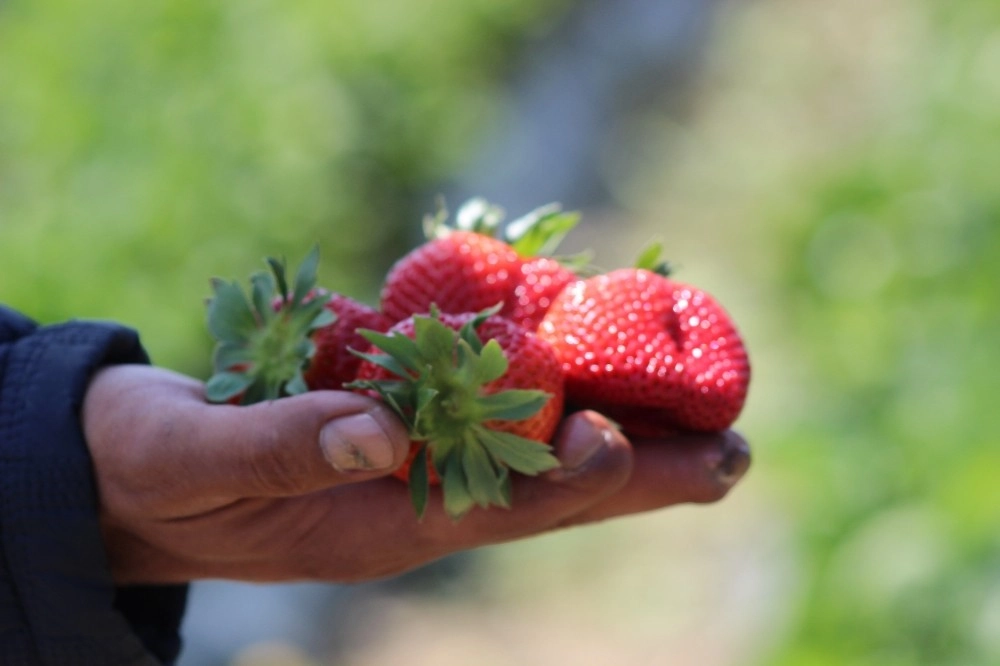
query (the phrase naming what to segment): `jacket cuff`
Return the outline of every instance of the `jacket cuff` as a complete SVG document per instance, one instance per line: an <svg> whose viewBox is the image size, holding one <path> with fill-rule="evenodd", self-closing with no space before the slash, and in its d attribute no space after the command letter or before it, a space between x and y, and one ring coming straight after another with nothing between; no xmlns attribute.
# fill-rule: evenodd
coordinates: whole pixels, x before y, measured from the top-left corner
<svg viewBox="0 0 1000 666"><path fill-rule="evenodd" d="M4 371L0 371L0 441L4 442L0 465L0 546L14 594L32 634L40 664L102 664L143 665L174 662L180 649L179 627L186 601L187 586L116 588L112 580L98 518L98 499L90 457L80 422L80 409L91 377L102 365L150 362L135 331L110 323L73 321L65 324L40 327L9 346Z"/></svg>

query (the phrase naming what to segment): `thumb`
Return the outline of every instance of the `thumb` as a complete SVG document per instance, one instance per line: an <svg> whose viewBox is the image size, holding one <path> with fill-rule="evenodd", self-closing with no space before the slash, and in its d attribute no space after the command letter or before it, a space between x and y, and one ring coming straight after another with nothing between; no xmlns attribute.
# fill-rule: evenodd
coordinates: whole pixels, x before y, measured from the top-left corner
<svg viewBox="0 0 1000 666"><path fill-rule="evenodd" d="M403 463L409 451L410 439L403 424L381 403L365 396L342 391L318 391L279 400L242 407L214 406L209 428L205 432L204 451L217 453L216 463L232 485L231 491L238 497L260 496L267 497L298 495L346 483L353 483L387 475Z"/></svg>
<svg viewBox="0 0 1000 666"><path fill-rule="evenodd" d="M86 438L103 493L128 497L132 503L182 504L191 510L245 498L290 496L386 475L405 461L410 441L404 425L382 403L362 395L337 391L320 391L245 407L206 404L202 384L183 375L147 366L124 365L105 368L91 380L81 414Z"/></svg>

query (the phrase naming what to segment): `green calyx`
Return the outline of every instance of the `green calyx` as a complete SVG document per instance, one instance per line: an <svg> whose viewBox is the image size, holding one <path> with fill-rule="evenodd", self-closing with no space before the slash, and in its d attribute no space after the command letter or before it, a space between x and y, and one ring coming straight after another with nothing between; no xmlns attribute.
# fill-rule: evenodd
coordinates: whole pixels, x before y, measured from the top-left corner
<svg viewBox="0 0 1000 666"><path fill-rule="evenodd" d="M636 260L633 266L635 268L644 269L665 277L669 276L673 272L674 268L668 261L662 259L663 245L662 241L654 240L643 248Z"/></svg>
<svg viewBox="0 0 1000 666"><path fill-rule="evenodd" d="M437 213L424 217L424 231L428 239L443 237L456 230L473 232L499 239L509 244L523 257L552 256L564 238L579 223L580 215L576 212L564 212L558 203L552 203L536 208L525 215L504 225L505 210L481 198L473 198L462 205L457 212L454 221L449 224L449 214L443 202L439 200ZM574 266L582 258L574 256L559 259Z"/></svg>
<svg viewBox="0 0 1000 666"><path fill-rule="evenodd" d="M560 466L547 444L508 433L492 430L484 424L490 421L519 421L535 415L552 396L544 391L513 389L486 394L483 387L506 374L509 362L497 341L482 342L476 329L497 307L484 311L457 331L443 323L436 312L414 318L414 338L397 333L384 334L366 329L360 333L383 353L357 354L389 372L390 379L355 381L347 387L376 391L407 425L412 440L423 444L409 471L410 496L419 517L425 512L429 491L428 460L441 480L446 512L456 521L476 505L510 507L510 470L532 475Z"/></svg>
<svg viewBox="0 0 1000 666"><path fill-rule="evenodd" d="M262 271L251 276L249 296L236 281L212 280L213 294L208 303L208 328L217 343L213 355L214 374L206 383L206 396L210 402L227 402L239 398L241 404L250 404L305 392L307 388L302 372L316 351L310 336L312 332L335 321L335 314L325 308L326 299L318 297L314 292L319 257L318 248L314 247L301 264L292 285L287 284L285 261L267 258L270 273Z"/></svg>

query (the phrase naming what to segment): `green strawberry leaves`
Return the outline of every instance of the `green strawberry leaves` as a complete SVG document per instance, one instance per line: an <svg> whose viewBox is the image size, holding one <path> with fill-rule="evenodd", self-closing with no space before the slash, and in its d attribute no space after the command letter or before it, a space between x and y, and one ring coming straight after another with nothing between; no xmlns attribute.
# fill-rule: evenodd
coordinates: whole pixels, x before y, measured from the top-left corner
<svg viewBox="0 0 1000 666"><path fill-rule="evenodd" d="M510 498L507 489L509 485L509 476L504 469L500 476L489 454L481 447L470 443L464 448L461 460L461 472L467 481L467 486L469 490L469 497L473 502L482 506L496 505L508 508L510 504Z"/></svg>
<svg viewBox="0 0 1000 666"><path fill-rule="evenodd" d="M412 504L418 517L423 517L426 508L429 492L429 479L427 447L421 447L414 459L409 471L408 484Z"/></svg>
<svg viewBox="0 0 1000 666"><path fill-rule="evenodd" d="M253 378L245 373L222 371L213 375L206 384L206 394L209 400L215 402L224 402L246 391L253 382Z"/></svg>
<svg viewBox="0 0 1000 666"><path fill-rule="evenodd" d="M439 199L437 211L432 215L426 215L423 222L425 238L431 239L443 237L456 230L477 233L502 240L512 246L521 257L553 256L566 235L578 224L581 215L577 212L563 212L559 203L552 203L538 207L523 216L504 225L505 211L500 207L478 197L467 201L458 209L453 223L449 226L449 213L443 201ZM564 263L571 267L589 261L590 253L583 255L566 257Z"/></svg>
<svg viewBox="0 0 1000 666"><path fill-rule="evenodd" d="M552 203L535 209L520 218L509 223L505 231L505 241L512 245L519 254L523 256L552 255L566 236L579 222L581 215L577 212L563 212L558 204Z"/></svg>
<svg viewBox="0 0 1000 666"><path fill-rule="evenodd" d="M272 258L265 259L271 272L259 272L251 276L249 294L235 281L212 280L213 294L208 302L207 321L209 330L216 342L213 358L214 375L206 382L206 398L212 402L227 402L239 398L242 405L305 392L308 388L302 373L316 349L309 337L316 330L334 322L336 316L324 306L327 300L314 293L319 257L318 248L314 247L297 270L291 290L287 280L285 261Z"/></svg>
<svg viewBox="0 0 1000 666"><path fill-rule="evenodd" d="M653 240L646 246L641 251L634 263L634 268L644 269L665 277L670 275L673 271L673 266L667 261L662 259L663 245L662 241L658 240Z"/></svg>
<svg viewBox="0 0 1000 666"><path fill-rule="evenodd" d="M441 321L438 312L413 317L414 338L395 332L386 334L365 330L359 332L381 352L357 354L390 374L388 379L357 380L346 387L374 391L405 423L414 442L423 443L409 471L410 496L418 516L424 515L429 491L429 463L442 481L445 511L456 521L474 506L510 506L510 470L533 476L560 465L547 444L490 428L489 423L517 421L532 417L552 396L539 390L513 389L487 393L485 387L505 374L510 364L497 340L482 342L475 329L499 308L484 310L457 331Z"/></svg>
<svg viewBox="0 0 1000 666"><path fill-rule="evenodd" d="M476 434L481 442L493 459L503 462L506 467L527 475L534 475L541 471L545 471L557 467L559 463L550 452L551 448L547 445L509 433L496 431L483 427L476 430Z"/></svg>
<svg viewBox="0 0 1000 666"><path fill-rule="evenodd" d="M479 402L485 418L493 420L510 420L514 421L523 420L537 413L548 400L548 394L538 391L518 389L510 389L505 391L483 396Z"/></svg>

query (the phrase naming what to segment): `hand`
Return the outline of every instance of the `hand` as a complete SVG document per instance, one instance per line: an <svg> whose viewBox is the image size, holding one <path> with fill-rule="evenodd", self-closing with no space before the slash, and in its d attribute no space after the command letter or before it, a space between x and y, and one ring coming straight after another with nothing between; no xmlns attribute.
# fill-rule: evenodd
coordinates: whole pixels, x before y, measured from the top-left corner
<svg viewBox="0 0 1000 666"><path fill-rule="evenodd" d="M558 528L688 502L710 502L720 499L750 466L747 444L734 432L631 444L596 412L581 412L567 418L552 445L564 466L537 478L515 478L512 509L473 510L456 524L443 513L440 496L432 492L424 520L417 522L405 484L387 475L404 461L410 443L404 428L383 404L349 392L321 391L245 407L206 404L201 382L153 367L121 365L103 369L92 379L82 410L83 423L99 489L102 524L114 578L118 583L171 583L203 578L226 578L257 581L300 580L355 582L396 574L457 551L525 537Z"/></svg>

